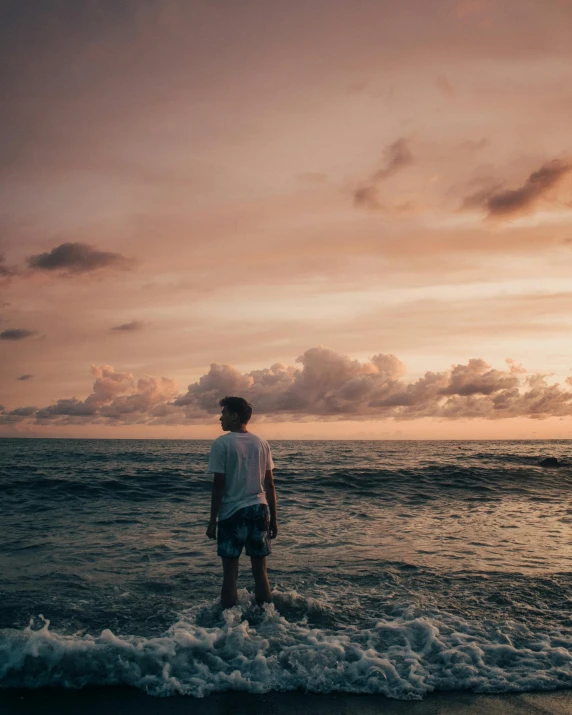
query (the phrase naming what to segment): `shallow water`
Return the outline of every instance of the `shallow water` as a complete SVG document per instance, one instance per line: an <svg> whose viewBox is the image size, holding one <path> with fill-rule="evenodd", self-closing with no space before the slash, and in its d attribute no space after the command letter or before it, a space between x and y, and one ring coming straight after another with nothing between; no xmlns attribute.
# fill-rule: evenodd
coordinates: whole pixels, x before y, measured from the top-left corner
<svg viewBox="0 0 572 715"><path fill-rule="evenodd" d="M251 606L251 585L246 560L241 567L241 605L223 614L217 604L220 576L214 545L204 537L210 500L210 478L204 473L210 443L193 441L0 440L2 502L0 506L0 685L128 683L158 694L181 692L203 695L214 690L233 688L257 691L303 688L314 691L381 692L397 698L419 697L433 689L466 689L484 691L547 689L572 686L572 559L571 442L272 442L279 504L280 533L268 563L276 602L262 611ZM557 469L542 469L537 462L545 456L557 456L564 463Z"/></svg>

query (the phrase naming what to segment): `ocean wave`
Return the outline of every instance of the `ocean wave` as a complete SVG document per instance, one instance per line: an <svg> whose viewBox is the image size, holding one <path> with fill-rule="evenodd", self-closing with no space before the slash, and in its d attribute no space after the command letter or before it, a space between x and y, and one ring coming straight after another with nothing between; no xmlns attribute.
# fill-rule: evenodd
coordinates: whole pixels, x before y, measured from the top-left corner
<svg viewBox="0 0 572 715"><path fill-rule="evenodd" d="M183 694L201 697L217 691L240 690L256 693L302 689L311 692L379 693L395 699L419 699L433 690L469 690L479 692L518 692L572 687L572 635L567 631L536 631L516 622L473 621L442 612L429 611L421 616L405 607L397 614L372 620L372 627L317 628L311 626L322 616L327 623L329 606L316 599L307 599L294 592L278 594L275 603L260 608L252 605L250 594L242 590L238 607L222 612L217 602L187 610L161 637L117 635L107 628L98 635L62 635L50 629L47 619L38 628L31 624L23 630L5 629L0 632L0 687L48 687L80 688L87 685L123 684L137 687L157 696Z"/></svg>
<svg viewBox="0 0 572 715"><path fill-rule="evenodd" d="M180 475L170 470L160 474L130 475L120 474L114 477L94 474L81 480L76 477L31 477L26 480L6 480L2 482L3 493L7 498L14 497L21 501L24 495L28 495L32 498L40 498L45 495L52 499L71 497L78 499L107 498L111 497L128 501L138 501L150 499L180 497L208 491L212 488L206 474L198 476Z"/></svg>
<svg viewBox="0 0 572 715"><path fill-rule="evenodd" d="M565 465L570 445L522 445L506 443L497 448L490 444L475 447L466 442L447 452L428 444L403 444L399 446L376 443L346 447L349 443L306 444L305 449L292 449L279 442L275 446L276 478L280 493L288 497L311 493L317 488L324 489L327 496L357 499L364 496L373 497L379 502L407 501L412 498L420 503L438 499L464 499L466 493L479 492L483 500L503 498L509 493L529 498L561 498L562 489L572 485L571 470L546 470L539 466L540 456L555 452ZM6 467L0 474L3 491L12 508L34 507L45 497L54 500L70 497L75 500L110 499L136 502L167 498L180 501L210 491L210 479L206 474L206 445L153 443L129 444L82 442L85 453L78 449L79 443L46 444L32 440L28 451L10 449L10 443L3 445L7 452Z"/></svg>

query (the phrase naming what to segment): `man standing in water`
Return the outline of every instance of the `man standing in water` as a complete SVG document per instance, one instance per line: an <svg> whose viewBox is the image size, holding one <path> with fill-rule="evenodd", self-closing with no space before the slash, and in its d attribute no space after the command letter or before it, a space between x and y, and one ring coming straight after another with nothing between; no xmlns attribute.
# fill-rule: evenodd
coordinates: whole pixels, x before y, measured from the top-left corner
<svg viewBox="0 0 572 715"><path fill-rule="evenodd" d="M217 540L217 554L222 558L223 576L221 599L223 608L230 608L238 603L237 584L239 558L244 546L251 559L252 571L255 583L255 596L258 603L271 602L271 593L266 566L266 557L271 551L270 540L277 536L276 496L272 470L274 466L269 445L265 440L249 432L246 427L252 413L252 407L243 397L226 397L219 401L222 411L220 421L222 429L227 433L217 438L212 445L207 470L214 475L212 493L210 521L206 533L209 538ZM217 534L217 515L218 519L218 539Z"/></svg>

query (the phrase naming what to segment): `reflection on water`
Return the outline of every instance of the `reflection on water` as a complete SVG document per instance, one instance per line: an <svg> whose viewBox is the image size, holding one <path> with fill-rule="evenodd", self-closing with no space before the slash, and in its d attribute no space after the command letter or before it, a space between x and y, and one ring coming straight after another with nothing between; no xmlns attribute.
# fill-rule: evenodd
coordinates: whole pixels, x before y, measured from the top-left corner
<svg viewBox="0 0 572 715"><path fill-rule="evenodd" d="M297 442L294 460L287 446L279 446L286 458L292 460L280 485L287 498L289 527L284 544L294 552L302 548L308 558L315 558L317 568L343 562L347 567L363 559L397 561L444 571L572 571L572 502L568 496L572 481L570 442L546 443L517 442L370 443L344 443L343 450L332 443L319 454L317 448L304 450ZM562 468L546 470L537 465L540 457L555 452L564 460ZM319 457L326 476L317 469L312 457ZM307 469L291 469L296 462L301 462Z"/></svg>

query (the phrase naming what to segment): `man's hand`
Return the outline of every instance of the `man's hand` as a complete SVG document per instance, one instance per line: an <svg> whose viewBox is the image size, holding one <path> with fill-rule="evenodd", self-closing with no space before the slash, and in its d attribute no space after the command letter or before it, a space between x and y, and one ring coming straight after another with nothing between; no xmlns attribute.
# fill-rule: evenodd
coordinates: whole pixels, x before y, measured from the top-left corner
<svg viewBox="0 0 572 715"><path fill-rule="evenodd" d="M276 505L276 495L274 483L273 472L271 468L265 472L264 484L264 488L269 509L270 520L269 529L268 529L270 538L272 539L276 538L278 531Z"/></svg>
<svg viewBox="0 0 572 715"><path fill-rule="evenodd" d="M216 522L209 522L206 532L207 537L211 539L216 539Z"/></svg>

